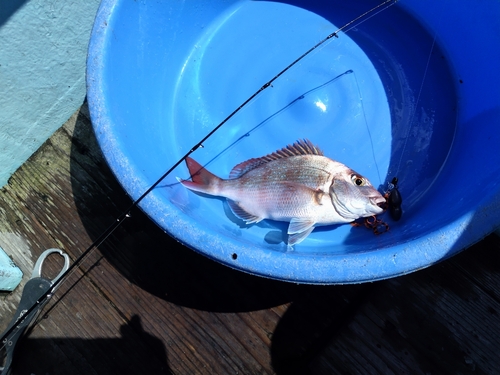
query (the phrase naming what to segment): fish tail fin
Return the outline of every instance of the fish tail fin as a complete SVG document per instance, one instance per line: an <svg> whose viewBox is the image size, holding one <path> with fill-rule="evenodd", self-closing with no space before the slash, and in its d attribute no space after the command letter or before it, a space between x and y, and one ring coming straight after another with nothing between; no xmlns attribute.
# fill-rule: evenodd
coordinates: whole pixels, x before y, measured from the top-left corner
<svg viewBox="0 0 500 375"><path fill-rule="evenodd" d="M217 193L221 179L210 172L193 159L187 156L185 160L191 177L192 181L177 178L180 183L187 188L191 190L207 194L213 195L217 195Z"/></svg>

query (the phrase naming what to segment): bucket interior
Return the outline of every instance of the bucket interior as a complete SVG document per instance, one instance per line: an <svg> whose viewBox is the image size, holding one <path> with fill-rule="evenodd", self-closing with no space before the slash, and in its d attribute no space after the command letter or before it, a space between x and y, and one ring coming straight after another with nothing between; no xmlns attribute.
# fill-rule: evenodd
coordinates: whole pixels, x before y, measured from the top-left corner
<svg viewBox="0 0 500 375"><path fill-rule="evenodd" d="M357 282L388 277L422 268L453 253L450 248L461 234L456 232L431 254L419 259L419 240L428 244L438 232L474 211L474 205L498 191L498 177L491 178L500 168L490 160L487 173L476 172L489 186L464 181L460 187L442 188L446 182L463 180L464 151L481 160L485 151L472 148L483 142L492 147L499 142L492 123L498 114L498 107L476 114L488 117L483 129L471 137L468 97L475 93L464 91L463 63L454 63L459 57L448 45L452 30L426 18L428 5L404 0L370 16L352 28L347 28L300 60L228 120L190 156L215 174L226 179L234 165L270 153L300 139L309 139L329 157L343 163L367 177L382 192L394 176L404 199L402 220L394 223L387 213L379 216L391 226L389 232L376 236L371 230L344 225L319 227L291 251L286 244L287 223L266 220L254 225L245 225L233 215L224 199L197 195L180 185L175 177L190 178L183 162L141 203L141 208L162 228L188 246L212 258L244 271L285 280L316 283ZM317 43L378 3L371 1L335 2L203 1L166 1L148 2L104 1L95 24L89 56L89 103L96 134L108 162L125 189L135 199L227 117L283 69ZM470 194L477 186L484 192L476 202Z"/></svg>

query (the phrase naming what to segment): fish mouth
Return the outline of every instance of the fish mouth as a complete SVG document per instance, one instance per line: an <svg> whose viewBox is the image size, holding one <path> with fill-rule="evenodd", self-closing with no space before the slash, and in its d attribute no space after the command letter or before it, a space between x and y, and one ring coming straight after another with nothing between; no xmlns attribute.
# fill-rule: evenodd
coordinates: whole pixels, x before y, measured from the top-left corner
<svg viewBox="0 0 500 375"><path fill-rule="evenodd" d="M375 196L377 197L373 197L369 198L370 201L373 206L378 206L376 207L385 208L382 206L386 203L386 199L382 196Z"/></svg>

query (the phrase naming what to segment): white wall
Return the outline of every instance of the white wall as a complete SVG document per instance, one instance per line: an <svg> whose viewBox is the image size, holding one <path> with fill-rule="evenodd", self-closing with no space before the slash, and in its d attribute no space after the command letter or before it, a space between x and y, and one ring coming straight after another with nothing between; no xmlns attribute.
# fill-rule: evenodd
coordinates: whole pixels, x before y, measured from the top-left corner
<svg viewBox="0 0 500 375"><path fill-rule="evenodd" d="M11 174L33 154L50 135L62 125L83 102L85 95L85 68L87 48L95 15L99 4L99 0L0 0L0 187L5 185Z"/></svg>
<svg viewBox="0 0 500 375"><path fill-rule="evenodd" d="M78 108L84 100L86 91L85 80L85 71L87 48L94 19L100 0L0 0L0 187L4 186L10 177ZM0 247L0 290L13 290L21 280L22 274L12 263Z"/></svg>

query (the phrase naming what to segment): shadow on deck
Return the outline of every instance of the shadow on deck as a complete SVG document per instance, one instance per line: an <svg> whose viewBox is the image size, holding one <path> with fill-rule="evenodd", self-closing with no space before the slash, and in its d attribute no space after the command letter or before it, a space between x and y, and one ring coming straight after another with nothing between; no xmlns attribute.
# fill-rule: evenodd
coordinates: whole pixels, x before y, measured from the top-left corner
<svg viewBox="0 0 500 375"><path fill-rule="evenodd" d="M403 277L362 285L328 286L299 285L256 277L218 264L183 246L164 233L140 209L134 209L128 219L82 263L82 267L68 278L44 312L44 316L20 345L16 356L15 373L86 374L124 373L147 374L165 373L186 374L397 374L456 373L493 374L500 366L500 240L493 235L452 259ZM54 135L17 175L0 202L1 207L19 206L26 224L16 229L32 243L37 240L33 256L56 243L75 258L132 203L107 167L94 137L85 104L74 120L75 127L65 126ZM12 192L17 181L28 181L25 195ZM54 160L67 160L68 166L53 172ZM30 168L42 170L40 181L30 179Z"/></svg>

